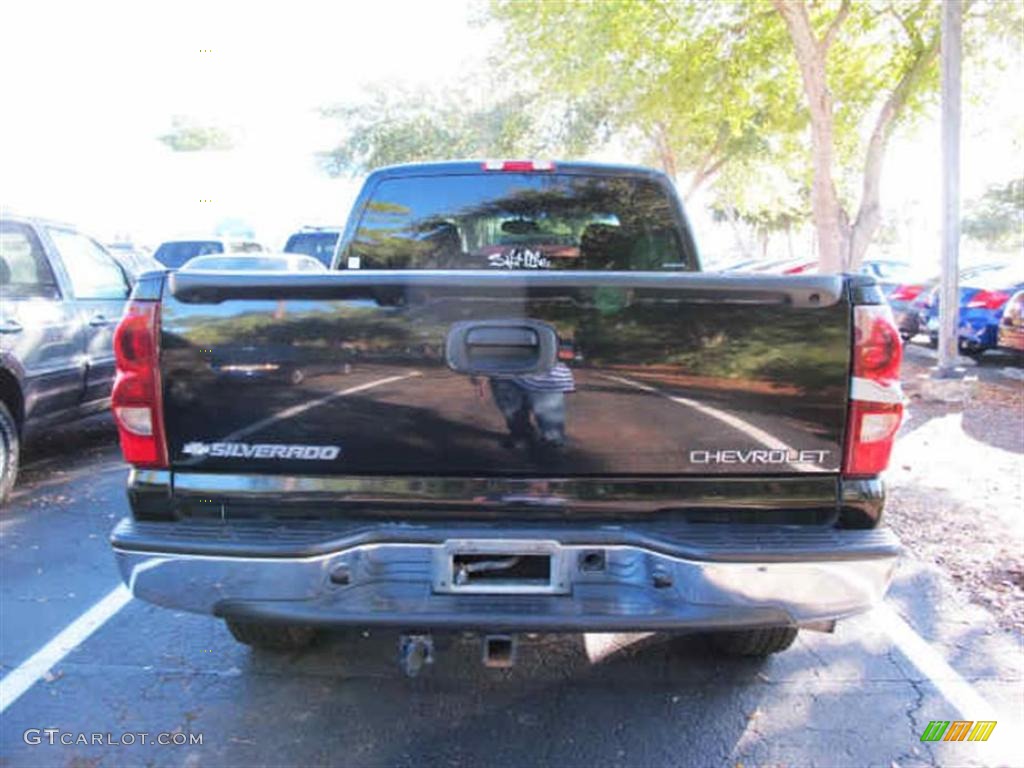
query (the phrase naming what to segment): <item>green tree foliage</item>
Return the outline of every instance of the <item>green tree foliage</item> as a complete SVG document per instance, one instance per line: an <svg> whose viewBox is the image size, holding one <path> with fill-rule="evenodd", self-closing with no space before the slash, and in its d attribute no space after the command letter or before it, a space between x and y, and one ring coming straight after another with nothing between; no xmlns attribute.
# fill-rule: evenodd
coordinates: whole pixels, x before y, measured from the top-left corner
<svg viewBox="0 0 1024 768"><path fill-rule="evenodd" d="M749 34L752 19L771 12L770 6L756 9L735 3L708 3L685 0L612 0L592 3L569 0L491 0L490 15L505 28L507 43L502 50L514 52L503 61L507 69L529 72L551 98L592 99L600 93L599 105L609 126L619 135L639 137L642 155L674 177L685 173L689 178L686 196L711 179L730 161L768 153L770 137L798 132L806 120L794 107L799 93L794 66L776 53L786 45L783 28L760 25L758 36Z"/></svg>
<svg viewBox="0 0 1024 768"><path fill-rule="evenodd" d="M157 138L175 152L214 151L231 150L234 146L234 141L230 133L223 129L213 126L204 126L189 118L181 116L175 116L172 120L172 130L168 133Z"/></svg>
<svg viewBox="0 0 1024 768"><path fill-rule="evenodd" d="M216 235L226 237L237 237L251 239L255 238L255 230L250 223L243 218L233 216L229 216L220 219L215 226L214 231Z"/></svg>
<svg viewBox="0 0 1024 768"><path fill-rule="evenodd" d="M535 96L521 91L476 105L468 94L482 90L479 84L468 82L444 94L417 92L379 86L368 91L365 99L357 103L333 106L322 110L322 115L339 121L342 137L334 149L318 154L322 166L330 175L361 174L382 166L410 162L464 158L541 156L548 157L555 153L572 155L582 153L600 129L598 114L581 103L562 105L558 113L538 105Z"/></svg>
<svg viewBox="0 0 1024 768"><path fill-rule="evenodd" d="M1024 243L1024 178L1017 178L1005 184L993 185L978 199L968 204L966 216L963 223L963 231L965 235L995 248L1021 248Z"/></svg>
<svg viewBox="0 0 1024 768"><path fill-rule="evenodd" d="M933 0L834 0L830 2L809 2L805 0L771 0L790 37L790 49L798 65L804 92L803 106L810 119L811 202L820 251L822 271L833 272L856 269L881 222L880 178L888 143L896 127L919 110L938 85L939 5Z"/></svg>
<svg viewBox="0 0 1024 768"><path fill-rule="evenodd" d="M759 17L768 28L783 23L790 39L789 51L798 64L804 94L799 109L810 117L810 145L806 154L811 178L810 195L823 272L857 269L881 224L881 176L889 141L899 126L915 120L937 101L939 81L940 19L942 4L937 0L770 0L778 15ZM969 68L999 57L1008 49L1019 48L1024 5L1006 0L953 0L964 15L965 53ZM763 8L763 0L746 0L753 13ZM749 33L760 35L752 26Z"/></svg>
<svg viewBox="0 0 1024 768"><path fill-rule="evenodd" d="M734 234L737 245L744 258L765 257L770 240L777 234L785 234L788 253L794 257L793 234L806 224L811 218L810 193L801 146L794 149L780 148L767 157L738 158L724 167L711 186L711 212L715 221L728 224ZM757 238L758 251L754 251L746 236L747 231Z"/></svg>
<svg viewBox="0 0 1024 768"><path fill-rule="evenodd" d="M856 269L881 225L881 175L889 142L896 131L933 108L937 100L940 0L600 0L491 0L485 15L505 33L493 72L514 86L499 89L468 83L442 94L417 94L379 89L362 102L323 111L341 122L341 141L320 158L329 173L359 173L391 163L465 156L572 156L597 147L611 136L617 152L660 165L673 178L687 176L684 197L705 184L714 183L718 207L755 223L763 231L813 217L824 272ZM963 0L967 65L991 58L1000 48L1019 52L1024 4L1016 0ZM776 175L766 169L781 169L786 181L784 194L772 186ZM482 92L504 94L482 102L467 95Z"/></svg>
<svg viewBox="0 0 1024 768"><path fill-rule="evenodd" d="M939 0L737 0L715 4L693 0L607 0L593 3L568 0L491 0L490 13L506 30L507 49L521 52L507 61L510 67L527 67L550 94L602 94L609 124L619 133L635 131L645 138L651 154L670 175L688 174L690 192L728 166L738 167L756 185L759 166L798 167L813 215L825 272L856 268L881 222L880 178L886 151L893 132L931 107L938 92ZM967 53L990 53L991 41L1011 34L1020 39L1022 4L1008 0L963 0ZM758 216L764 211L735 200L730 206ZM792 201L784 201L777 214L793 208Z"/></svg>

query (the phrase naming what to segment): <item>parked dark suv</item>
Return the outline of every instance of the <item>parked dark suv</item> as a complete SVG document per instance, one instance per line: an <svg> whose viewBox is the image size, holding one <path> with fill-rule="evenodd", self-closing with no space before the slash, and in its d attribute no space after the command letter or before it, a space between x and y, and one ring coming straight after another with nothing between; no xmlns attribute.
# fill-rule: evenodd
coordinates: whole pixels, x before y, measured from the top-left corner
<svg viewBox="0 0 1024 768"><path fill-rule="evenodd" d="M331 266L336 246L341 233L340 227L317 227L307 226L289 237L284 248L284 252L304 254L315 258L328 268Z"/></svg>
<svg viewBox="0 0 1024 768"><path fill-rule="evenodd" d="M30 432L44 426L89 415L107 408L115 372L112 336L130 290L130 282L122 267L100 244L70 225L32 218L6 217L0 219L0 504L6 499L16 481L21 443Z"/></svg>

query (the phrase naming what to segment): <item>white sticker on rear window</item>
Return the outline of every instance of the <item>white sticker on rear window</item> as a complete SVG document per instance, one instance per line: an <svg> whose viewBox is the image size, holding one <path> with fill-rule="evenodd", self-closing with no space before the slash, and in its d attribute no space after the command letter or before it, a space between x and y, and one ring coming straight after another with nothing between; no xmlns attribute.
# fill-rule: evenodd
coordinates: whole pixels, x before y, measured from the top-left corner
<svg viewBox="0 0 1024 768"><path fill-rule="evenodd" d="M549 269L551 265L550 261L542 252L524 248L514 248L502 253L491 254L488 258L489 267L508 269Z"/></svg>
<svg viewBox="0 0 1024 768"><path fill-rule="evenodd" d="M347 269L360 269L361 265L361 261L360 257L348 257L347 262Z"/></svg>

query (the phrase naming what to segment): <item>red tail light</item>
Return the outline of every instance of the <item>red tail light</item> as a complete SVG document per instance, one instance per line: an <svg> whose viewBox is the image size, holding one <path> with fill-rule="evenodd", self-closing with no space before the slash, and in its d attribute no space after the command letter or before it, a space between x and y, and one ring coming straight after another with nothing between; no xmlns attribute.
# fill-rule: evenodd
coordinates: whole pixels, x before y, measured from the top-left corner
<svg viewBox="0 0 1024 768"><path fill-rule="evenodd" d="M979 290L971 296L966 305L967 308L999 309L1009 300L1010 296L1008 293L1001 291L995 291Z"/></svg>
<svg viewBox="0 0 1024 768"><path fill-rule="evenodd" d="M123 456L127 462L139 467L152 468L166 468L168 464L167 451L163 431L162 397L159 369L159 302L134 300L129 302L114 335L114 347L117 371L112 396L112 406L118 429Z"/></svg>
<svg viewBox="0 0 1024 768"><path fill-rule="evenodd" d="M921 285L913 285L905 284L899 286L890 293L889 299L899 301L912 301L918 297L925 288Z"/></svg>
<svg viewBox="0 0 1024 768"><path fill-rule="evenodd" d="M843 472L844 476L872 476L882 472L888 464L895 436L901 424L903 412L903 397L899 377L902 354L902 345L890 308L884 304L854 307L854 340L851 384Z"/></svg>
<svg viewBox="0 0 1024 768"><path fill-rule="evenodd" d="M900 368L902 357L902 345L898 330L889 307L884 305L855 306L854 317L854 341L852 375L888 385L894 383L898 385Z"/></svg>
<svg viewBox="0 0 1024 768"><path fill-rule="evenodd" d="M894 440L902 421L903 404L864 402L853 400L850 404L848 423L848 432L843 471L844 476L874 476L885 470L888 465Z"/></svg>
<svg viewBox="0 0 1024 768"><path fill-rule="evenodd" d="M547 171L553 171L555 167L553 162L542 160L489 160L484 162L482 170L491 171L520 172Z"/></svg>

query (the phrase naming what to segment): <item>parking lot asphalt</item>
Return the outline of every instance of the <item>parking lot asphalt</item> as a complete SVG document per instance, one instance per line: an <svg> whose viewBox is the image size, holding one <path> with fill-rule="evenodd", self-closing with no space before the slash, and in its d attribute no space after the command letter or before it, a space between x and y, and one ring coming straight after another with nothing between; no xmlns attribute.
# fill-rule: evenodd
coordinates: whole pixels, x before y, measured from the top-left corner
<svg viewBox="0 0 1024 768"><path fill-rule="evenodd" d="M1022 765L1018 726L1024 719L1024 670L1020 637L1000 630L991 615L962 597L938 568L906 558L883 609L839 624L835 634L803 632L791 650L765 661L717 659L698 637L562 635L523 639L517 665L509 671L482 667L479 639L461 635L440 640L436 663L414 679L405 678L396 663L397 634L385 632L333 634L305 652L283 655L256 652L235 643L221 622L127 600L88 635L74 634L0 715L0 766L461 765L675 766L680 765ZM60 633L81 627L80 617L120 584L106 538L117 519L127 514L125 475L108 421L97 419L93 424L28 451L25 472L10 506L0 514L0 660L5 690ZM930 720L998 720L989 742L924 743L919 738ZM71 736L101 734L103 743L32 743L35 730L49 727ZM201 735L203 744L143 745L139 733Z"/></svg>

